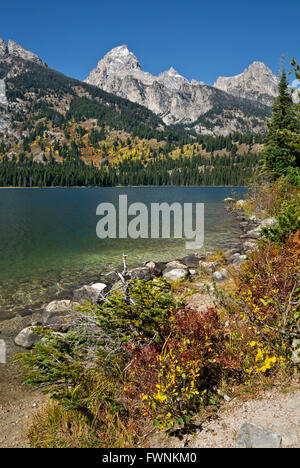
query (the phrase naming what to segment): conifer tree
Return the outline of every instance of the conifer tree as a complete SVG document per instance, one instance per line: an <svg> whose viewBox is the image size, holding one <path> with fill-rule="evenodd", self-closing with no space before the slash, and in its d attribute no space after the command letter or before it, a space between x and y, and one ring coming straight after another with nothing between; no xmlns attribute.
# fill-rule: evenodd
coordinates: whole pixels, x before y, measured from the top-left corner
<svg viewBox="0 0 300 468"><path fill-rule="evenodd" d="M293 102L291 93L288 86L285 70L283 71L281 77L279 85L279 95L275 100L272 109L272 115L271 120L267 122L268 130L268 134L266 138L264 150L264 170L269 173L274 180L283 175L285 175L293 168L299 167L299 155L295 143L295 137L299 131L299 123L297 116L296 107Z"/></svg>

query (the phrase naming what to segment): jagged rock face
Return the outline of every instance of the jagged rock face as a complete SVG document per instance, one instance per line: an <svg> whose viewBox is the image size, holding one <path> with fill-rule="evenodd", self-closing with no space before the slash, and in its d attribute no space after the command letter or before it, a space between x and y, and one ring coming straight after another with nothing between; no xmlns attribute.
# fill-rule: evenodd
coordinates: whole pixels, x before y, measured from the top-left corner
<svg viewBox="0 0 300 468"><path fill-rule="evenodd" d="M7 54L8 51L7 48L6 44L2 38L0 38L0 58Z"/></svg>
<svg viewBox="0 0 300 468"><path fill-rule="evenodd" d="M11 40L9 40L8 45L8 54L13 56L18 57L24 60L31 61L38 64L42 65L46 64L35 54L29 51Z"/></svg>
<svg viewBox="0 0 300 468"><path fill-rule="evenodd" d="M191 83L172 68L156 76L143 71L138 60L126 45L115 48L108 52L86 79L85 82L144 106L161 117L166 125L177 124L190 125L208 112L221 108L219 103L223 101L229 104L228 112L222 123L217 127L217 134L227 134L233 131L241 131L237 122L231 122L232 118L243 119L246 115L242 113L235 113L229 102L227 93L220 97L221 91L204 83L192 80ZM209 123L208 133L214 134L214 124ZM196 131L203 132L203 126L197 124ZM248 121L249 130L251 131L251 125ZM236 99L235 104L238 104Z"/></svg>
<svg viewBox="0 0 300 468"><path fill-rule="evenodd" d="M273 98L277 96L278 92L278 86L279 80L265 64L261 62L254 62L241 74L231 77L219 77L214 85L215 87L233 95L244 98L253 100L257 100L267 105L272 105Z"/></svg>
<svg viewBox="0 0 300 468"><path fill-rule="evenodd" d="M158 76L158 81L162 83L166 88L175 91L179 91L180 87L184 84L188 84L188 80L182 76L177 73L175 69L172 66L169 70L162 73Z"/></svg>
<svg viewBox="0 0 300 468"><path fill-rule="evenodd" d="M6 90L5 81L0 79L0 105L5 106L7 105Z"/></svg>

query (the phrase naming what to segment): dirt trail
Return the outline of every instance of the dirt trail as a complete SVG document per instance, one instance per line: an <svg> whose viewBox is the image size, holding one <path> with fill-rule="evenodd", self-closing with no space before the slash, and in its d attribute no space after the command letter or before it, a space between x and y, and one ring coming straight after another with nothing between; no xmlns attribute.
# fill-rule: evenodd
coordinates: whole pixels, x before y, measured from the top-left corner
<svg viewBox="0 0 300 468"><path fill-rule="evenodd" d="M20 330L38 317L32 316L30 317L17 317L17 318L0 322L0 338L5 340L7 351L7 364L0 364L0 448L24 448L28 446L26 435L29 422L38 409L42 406L45 400L45 396L38 391L34 391L22 382L22 371L18 364L13 362L14 355L18 352L24 352L24 349L18 348L14 345L13 339Z"/></svg>
<svg viewBox="0 0 300 468"><path fill-rule="evenodd" d="M238 433L243 423L250 421L282 436L282 446L286 448L300 448L300 390L294 390L288 393L283 393L278 389L266 392L263 392L254 399L243 401L239 398L233 399L229 402L224 402L216 417L210 421L203 421L200 415L194 419L196 430L193 435L186 435L180 440L176 437L165 436L167 434L158 434L152 437L150 441L151 447L174 447L178 448L182 447L195 448L234 448Z"/></svg>

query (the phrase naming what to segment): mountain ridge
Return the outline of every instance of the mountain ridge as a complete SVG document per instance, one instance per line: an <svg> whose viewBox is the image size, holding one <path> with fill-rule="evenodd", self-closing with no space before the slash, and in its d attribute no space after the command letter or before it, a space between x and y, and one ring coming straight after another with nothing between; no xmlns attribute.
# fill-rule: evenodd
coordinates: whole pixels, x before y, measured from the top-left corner
<svg viewBox="0 0 300 468"><path fill-rule="evenodd" d="M112 49L102 58L84 81L106 91L128 99L143 105L161 117L166 125L182 125L190 129L195 121L194 130L198 133L226 134L236 131L248 131L251 127L255 132L255 122L259 121L258 129L262 125L275 94L271 85L271 95L267 95L267 86L261 86L261 93L258 85L253 93L247 91L238 93L228 85L228 78L226 90L220 77L217 81L215 86L211 86L201 81L191 80L191 82L181 75L172 67L156 76L142 70L141 66L137 58L129 49L126 44ZM218 119L219 125L211 118L219 100L219 91L225 92L224 100L226 104L230 99L228 95L240 99L240 104L236 99L232 99L235 109L231 106L224 108L223 117ZM272 73L270 69L260 62L254 62L254 75L260 71L262 67L270 71L270 76L275 84L277 78ZM242 108L251 105L254 118L252 123ZM209 125L198 126L199 119L209 113L204 122L209 120ZM251 101L255 104L250 105L247 101Z"/></svg>

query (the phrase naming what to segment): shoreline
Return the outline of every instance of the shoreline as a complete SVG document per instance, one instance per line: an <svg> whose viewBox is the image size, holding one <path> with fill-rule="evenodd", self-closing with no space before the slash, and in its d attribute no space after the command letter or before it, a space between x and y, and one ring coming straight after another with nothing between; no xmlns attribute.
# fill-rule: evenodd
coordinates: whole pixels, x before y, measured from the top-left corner
<svg viewBox="0 0 300 468"><path fill-rule="evenodd" d="M45 396L38 390L33 390L23 383L19 365L11 360L16 352L25 352L35 346L21 347L16 345L15 340L18 333L25 328L41 323L42 318L42 309L30 316L22 317L17 317L0 322L0 327L6 329L8 357L8 362L0 367L0 422L3 413L10 412L8 420L5 415L4 424L9 433L8 439L15 439L15 426L13 421L23 413L28 421L45 402ZM133 279L147 279L147 275L152 269L153 277L166 276L165 272L169 265L169 273L179 272L184 268L186 272L185 279L193 286L193 276L197 287L197 294L190 296L190 300L195 302L192 306L208 307L212 302L212 298L209 293L200 287L199 279L200 269L207 268L207 278L216 282L231 281L227 275L221 276L217 275L224 273L224 268L219 269L223 266L209 259L217 253L217 247L211 252L194 253L189 252L187 256L180 259L174 259L169 262L147 262L140 263L129 271ZM227 264L237 267L247 259L244 246L248 239L241 233L240 239L230 243L225 251L225 269ZM240 210L234 213L234 217L239 226L242 233L253 227L253 221L247 220ZM94 292L91 285L87 284L73 292L72 296L68 302L87 298L84 294ZM16 446L20 447L27 446L27 441L17 426ZM9 441L0 441L1 446L9 446ZM52 301L59 303L66 301L58 301L53 298ZM56 327L57 321L52 329L60 331ZM110 288L114 285L118 282L113 281ZM27 424L20 425L25 428ZM4 336L0 332L0 338ZM99 276L99 281L103 280ZM73 295L75 291L77 296Z"/></svg>

